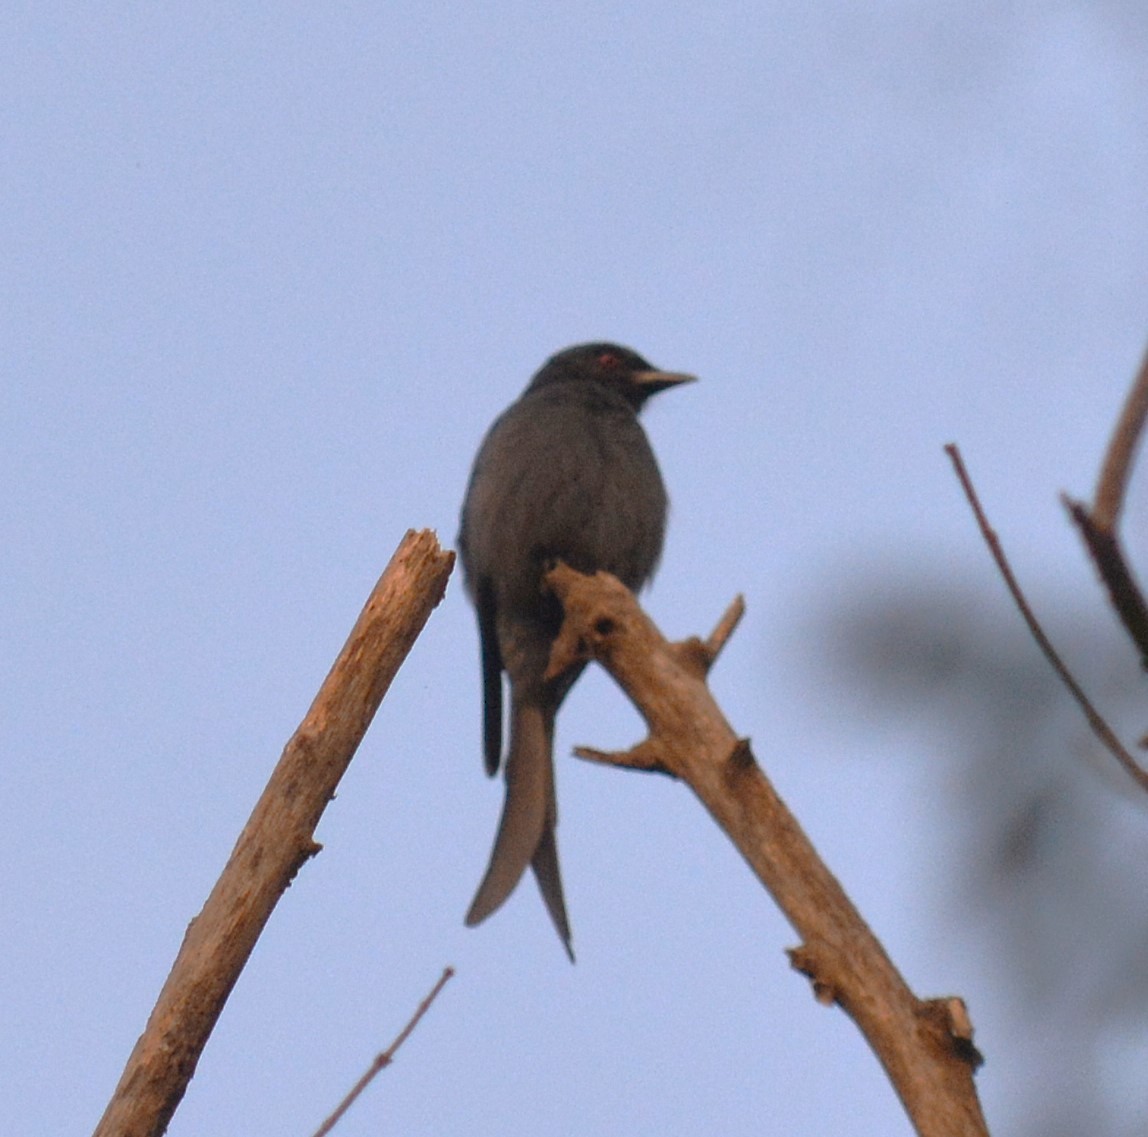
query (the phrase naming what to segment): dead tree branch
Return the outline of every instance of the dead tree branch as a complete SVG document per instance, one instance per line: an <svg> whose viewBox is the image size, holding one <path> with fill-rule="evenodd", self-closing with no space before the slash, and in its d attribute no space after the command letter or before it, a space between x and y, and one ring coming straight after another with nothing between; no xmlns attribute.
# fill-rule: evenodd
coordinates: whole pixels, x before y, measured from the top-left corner
<svg viewBox="0 0 1148 1137"><path fill-rule="evenodd" d="M914 995L756 763L748 741L737 737L706 687L706 674L737 619L728 612L710 640L669 644L623 585L606 573L587 578L560 564L546 578L565 608L565 623L551 655L550 673L555 675L577 660L593 658L605 667L637 707L650 729L647 739L621 755L580 749L582 755L621 766L661 771L687 782L760 879L804 941L789 953L794 967L810 978L819 1001L837 1003L853 1018L884 1067L920 1137L988 1137L973 1081L973 1072L980 1059L971 1041L972 1030L960 999L920 1000Z"/></svg>
<svg viewBox="0 0 1148 1137"><path fill-rule="evenodd" d="M367 1070L359 1079L336 1108L315 1132L314 1137L324 1137L331 1132L342 1117L380 1071L391 1064L397 1051L415 1029L447 982L455 973L453 968L448 966L428 994L422 1001L406 1025L387 1049L376 1056Z"/></svg>
<svg viewBox="0 0 1148 1137"><path fill-rule="evenodd" d="M314 830L392 680L432 611L442 598L455 554L442 551L433 532L407 532L379 581L308 712L286 748L201 913L192 921L168 978L95 1133L96 1137L157 1137L164 1132L193 1075L201 1053L230 992L278 900L302 865L321 848L313 839Z"/></svg>
<svg viewBox="0 0 1148 1137"><path fill-rule="evenodd" d="M1148 412L1148 352L1146 352L1137 376L1123 408L1103 463L1096 490L1093 520L1099 528L1110 531L1115 529L1121 512L1135 454Z"/></svg>
<svg viewBox="0 0 1148 1137"><path fill-rule="evenodd" d="M956 445L948 444L945 449L950 458L988 548L1021 615L1042 652L1057 675L1080 707L1090 727L1101 742L1142 788L1148 789L1148 774L1124 745L1085 693L1052 644L1028 602L1013 572L996 533L990 524Z"/></svg>
<svg viewBox="0 0 1148 1137"><path fill-rule="evenodd" d="M1136 451L1148 412L1148 353L1146 353L1139 372L1120 415L1103 462L1091 511L1081 502L1065 497L1064 503L1083 538L1116 612L1140 654L1142 666L1148 670L1148 606L1131 570L1119 539L1118 524Z"/></svg>

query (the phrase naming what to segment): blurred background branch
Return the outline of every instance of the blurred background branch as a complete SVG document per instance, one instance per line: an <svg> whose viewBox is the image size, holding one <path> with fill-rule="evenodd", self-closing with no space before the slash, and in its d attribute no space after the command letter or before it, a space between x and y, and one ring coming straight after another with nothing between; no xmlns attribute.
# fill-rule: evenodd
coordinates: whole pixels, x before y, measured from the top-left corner
<svg viewBox="0 0 1148 1137"><path fill-rule="evenodd" d="M1130 474L1148 410L1148 352L1146 352L1139 371L1119 417L1101 468L1093 507L1090 511L1083 503L1065 497L1065 503L1085 542L1120 620L1139 651L1143 667L1148 668L1148 609L1120 542L1118 524L1125 500Z"/></svg>

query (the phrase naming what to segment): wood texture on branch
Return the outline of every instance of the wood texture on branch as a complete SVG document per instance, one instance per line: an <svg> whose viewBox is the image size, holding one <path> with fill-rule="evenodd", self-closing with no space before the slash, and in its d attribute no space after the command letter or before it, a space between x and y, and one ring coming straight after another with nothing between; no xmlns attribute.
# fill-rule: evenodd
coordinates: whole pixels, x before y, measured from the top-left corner
<svg viewBox="0 0 1148 1137"><path fill-rule="evenodd" d="M979 1060L965 1006L959 998L920 1000L914 995L756 762L748 741L737 736L710 693L705 677L740 614L734 604L710 639L668 643L628 590L610 575L583 576L560 564L546 578L565 608L565 623L551 655L550 674L558 674L577 659L596 658L617 681L646 720L649 736L628 752L609 754L580 747L582 757L628 767L665 772L686 782L725 831L801 937L803 944L789 952L793 966L811 979L818 1000L837 1003L854 1020L883 1065L920 1137L982 1137L988 1133L972 1079ZM841 809L855 808L855 797L844 794Z"/></svg>
<svg viewBox="0 0 1148 1137"><path fill-rule="evenodd" d="M115 1092L95 1132L96 1137L157 1137L162 1134L186 1090L202 1051L227 998L280 896L306 860L319 851L313 832L391 682L444 591L454 560L430 531L409 531L392 557L299 728L288 743L208 900L191 924L144 1031L131 1054Z"/></svg>

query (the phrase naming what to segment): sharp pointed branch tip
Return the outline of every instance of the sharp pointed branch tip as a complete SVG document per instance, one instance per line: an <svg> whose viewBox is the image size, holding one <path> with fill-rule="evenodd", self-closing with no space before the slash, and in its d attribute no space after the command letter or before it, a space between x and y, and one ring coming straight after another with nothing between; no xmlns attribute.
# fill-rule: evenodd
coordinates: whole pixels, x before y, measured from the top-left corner
<svg viewBox="0 0 1148 1137"><path fill-rule="evenodd" d="M706 643L707 649L715 660L733 634L745 613L746 607L743 594L738 594L730 604L715 627Z"/></svg>
<svg viewBox="0 0 1148 1137"><path fill-rule="evenodd" d="M576 757L599 764L615 766L645 772L659 773L676 778L676 774L664 763L662 747L652 738L647 738L627 751L607 752L588 747L576 747L573 752Z"/></svg>

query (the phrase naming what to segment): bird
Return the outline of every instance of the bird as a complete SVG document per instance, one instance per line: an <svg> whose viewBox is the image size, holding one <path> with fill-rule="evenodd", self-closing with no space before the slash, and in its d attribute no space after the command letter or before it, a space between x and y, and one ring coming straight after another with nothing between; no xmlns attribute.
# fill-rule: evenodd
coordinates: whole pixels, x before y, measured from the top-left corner
<svg viewBox="0 0 1148 1137"><path fill-rule="evenodd" d="M650 580L661 557L669 502L658 465L637 413L653 394L694 380L696 376L659 370L633 350L613 343L593 342L566 348L548 359L515 402L493 422L477 453L462 506L458 544L465 585L477 613L483 692L483 753L488 776L504 770L505 800L489 864L464 920L469 927L481 923L506 901L530 865L553 924L572 963L574 956L560 873L555 833L557 814L552 752L556 712L585 665L577 664L555 678L545 678L551 649L564 615L557 599L543 589L542 574L558 560L581 573L610 572L635 593ZM503 758L503 672L509 679L509 742Z"/></svg>

